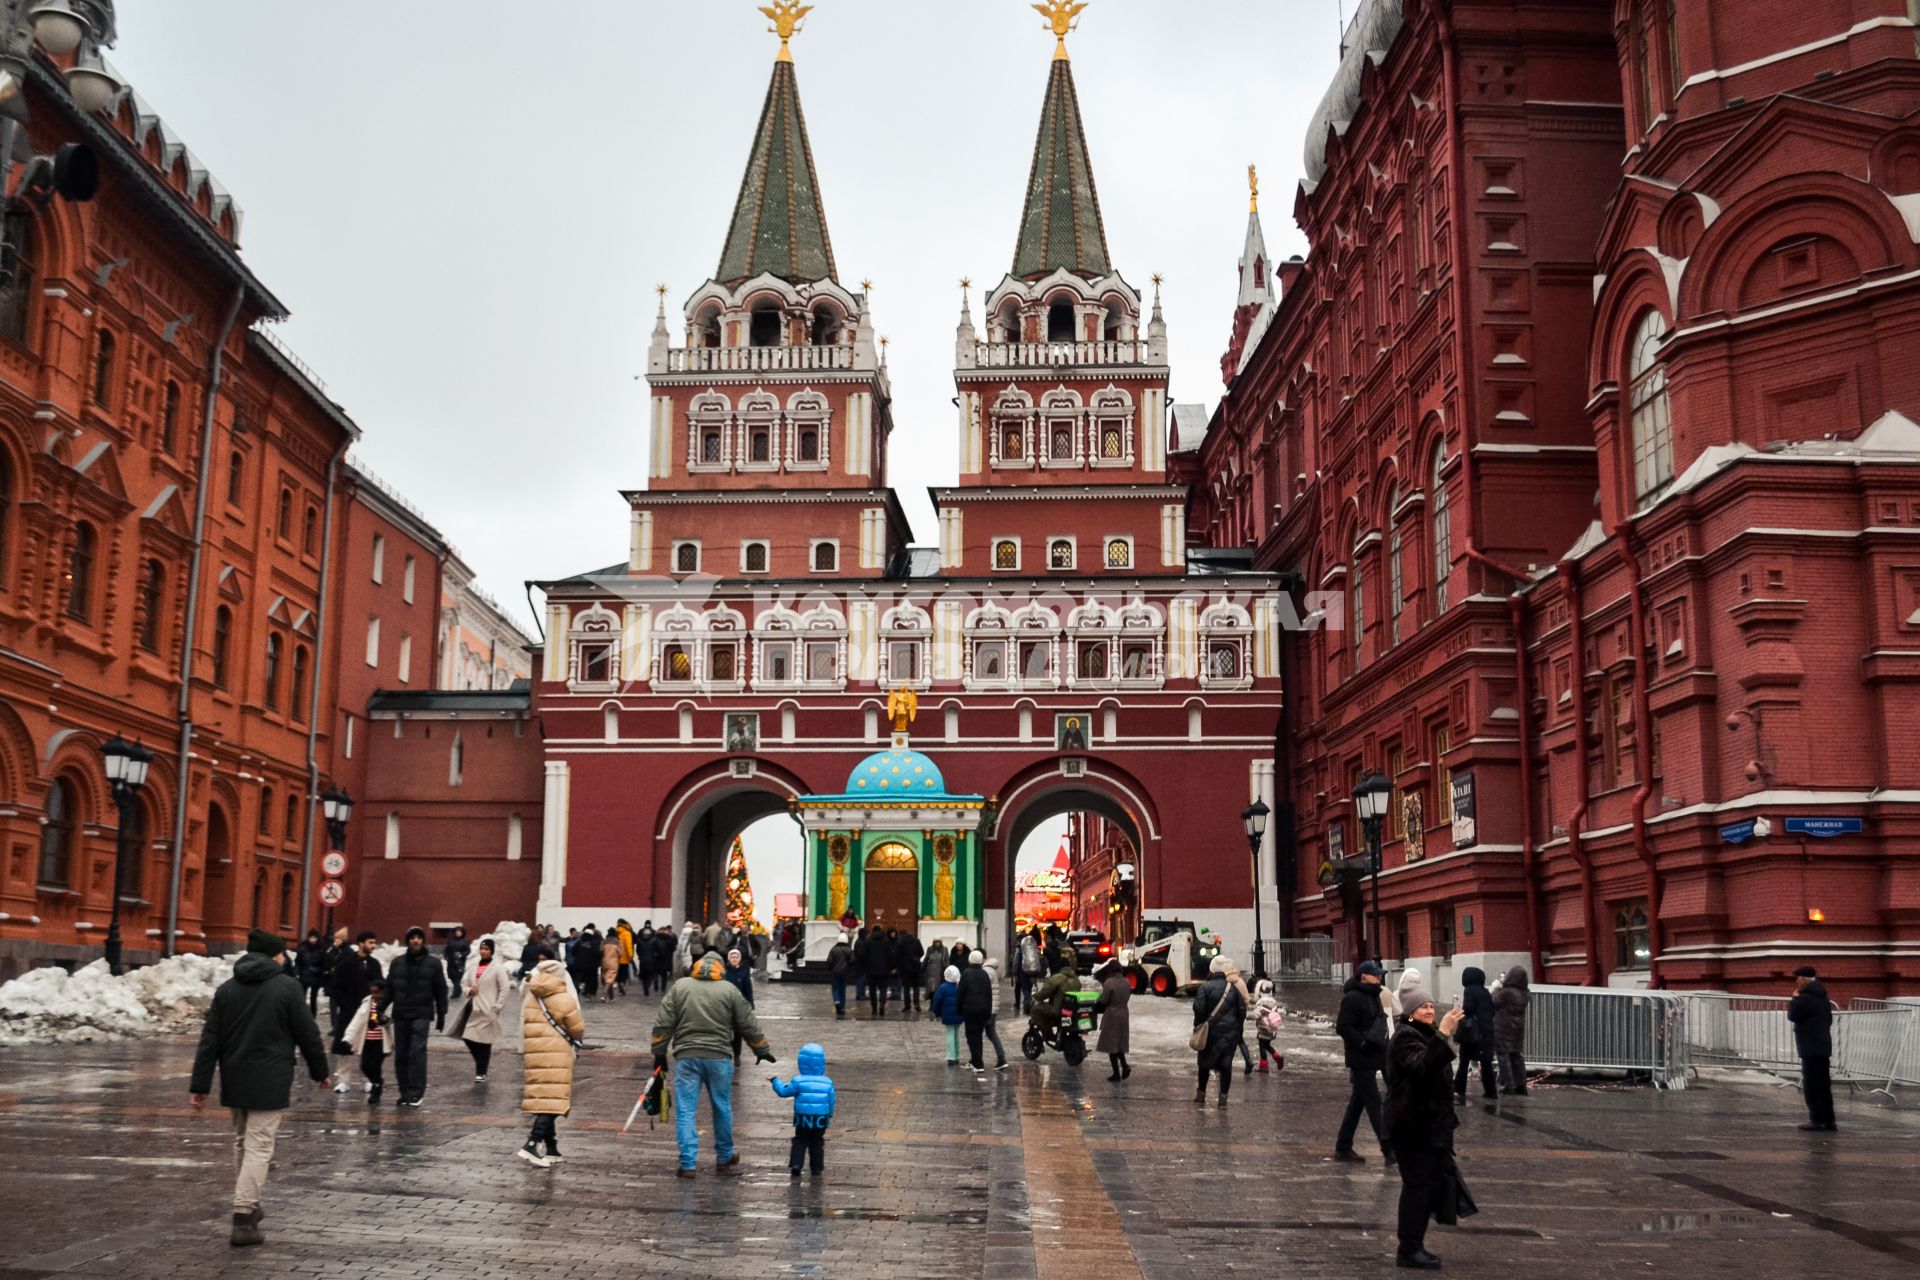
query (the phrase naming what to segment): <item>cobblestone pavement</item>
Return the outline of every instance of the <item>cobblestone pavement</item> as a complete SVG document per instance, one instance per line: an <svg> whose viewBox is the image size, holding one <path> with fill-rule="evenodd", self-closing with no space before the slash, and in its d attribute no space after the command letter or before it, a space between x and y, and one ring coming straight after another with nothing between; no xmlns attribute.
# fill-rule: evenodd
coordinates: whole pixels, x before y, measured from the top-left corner
<svg viewBox="0 0 1920 1280"><path fill-rule="evenodd" d="M1102 1059L1068 1070L1057 1054L981 1078L945 1065L941 1029L923 1020L831 1020L825 987L760 984L760 1011L781 1064L743 1068L735 1091L745 1178L714 1178L710 1143L696 1181L676 1181L673 1139L666 1129L619 1134L648 1066L644 1045L655 1002L634 997L587 1010L594 1050L583 1055L573 1115L560 1124L566 1163L542 1172L512 1158L523 1133L518 1053L500 1052L491 1082L476 1086L463 1048L443 1038L433 1046L427 1107L415 1113L298 1085L267 1192L266 1247L235 1252L225 1243L231 1152L224 1112L193 1113L186 1096L191 1040L0 1050L0 1280L48 1276L607 1277L620 1276L1019 1277L1372 1276L1392 1267L1395 1178L1378 1163L1335 1165L1326 1160L1346 1093L1334 1043L1296 1019L1284 1074L1236 1079L1228 1110L1194 1108L1185 1002L1135 1000L1133 1078L1110 1085ZM1460 1162L1483 1211L1461 1230L1434 1228L1428 1242L1454 1273L1618 1279L1621 1275L1910 1277L1920 1273L1920 1113L1843 1098L1839 1135L1798 1133L1798 1094L1788 1088L1713 1082L1680 1093L1548 1082L1523 1101L1462 1111ZM808 1038L825 1043L840 1099L822 1180L787 1178L788 1108L764 1084Z"/></svg>

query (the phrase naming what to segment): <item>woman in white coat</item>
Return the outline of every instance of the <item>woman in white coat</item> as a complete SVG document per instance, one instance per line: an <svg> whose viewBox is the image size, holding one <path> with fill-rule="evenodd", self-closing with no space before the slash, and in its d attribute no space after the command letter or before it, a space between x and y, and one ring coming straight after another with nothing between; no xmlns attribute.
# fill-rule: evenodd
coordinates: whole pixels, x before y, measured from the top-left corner
<svg viewBox="0 0 1920 1280"><path fill-rule="evenodd" d="M463 984L470 1000L459 1033L474 1059L476 1083L484 1083L487 1079L493 1047L502 1037L501 1015L508 1002L512 983L510 966L496 961L493 939L483 939L477 946L478 962Z"/></svg>

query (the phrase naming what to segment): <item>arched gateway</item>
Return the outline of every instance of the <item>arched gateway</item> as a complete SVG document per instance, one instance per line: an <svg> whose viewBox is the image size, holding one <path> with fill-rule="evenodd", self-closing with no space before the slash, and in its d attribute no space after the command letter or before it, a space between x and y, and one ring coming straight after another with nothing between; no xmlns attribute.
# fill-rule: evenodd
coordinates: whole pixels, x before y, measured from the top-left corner
<svg viewBox="0 0 1920 1280"><path fill-rule="evenodd" d="M670 323L663 290L650 349L646 487L631 492L628 555L607 569L546 583L548 633L533 692L546 780L539 917L565 925L615 917L679 921L711 909L727 844L755 818L790 810L809 838L804 909L817 938L843 913L1004 946L1013 898L1013 851L1036 823L1069 810L1095 814L1137 849L1139 911L1198 919L1239 940L1251 940L1253 896L1240 809L1271 794L1280 694L1279 582L1247 570L1247 553L1188 551L1181 451L1198 443L1171 423L1166 327L1156 292L1149 306L1109 260L1070 61L1052 61L1012 270L986 293L984 339L965 295L955 338L957 484L933 491L939 545L912 546L906 515L886 480L893 402L866 290L841 283L800 105L795 62L777 61L718 269ZM1272 849L1261 872L1274 931Z"/></svg>

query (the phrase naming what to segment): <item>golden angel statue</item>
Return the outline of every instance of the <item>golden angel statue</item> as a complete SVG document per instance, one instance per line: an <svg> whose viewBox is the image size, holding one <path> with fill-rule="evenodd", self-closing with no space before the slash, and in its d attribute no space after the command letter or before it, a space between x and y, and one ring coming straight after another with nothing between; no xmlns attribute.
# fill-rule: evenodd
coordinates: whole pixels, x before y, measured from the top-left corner
<svg viewBox="0 0 1920 1280"><path fill-rule="evenodd" d="M917 715L918 699L914 690L904 686L894 688L889 694L887 709L895 733L905 733Z"/></svg>

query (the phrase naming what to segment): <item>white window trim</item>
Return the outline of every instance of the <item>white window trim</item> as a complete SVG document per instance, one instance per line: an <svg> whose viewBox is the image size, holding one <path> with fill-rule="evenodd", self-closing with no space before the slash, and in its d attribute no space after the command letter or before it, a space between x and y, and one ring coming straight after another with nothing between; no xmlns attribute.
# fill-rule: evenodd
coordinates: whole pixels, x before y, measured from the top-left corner
<svg viewBox="0 0 1920 1280"><path fill-rule="evenodd" d="M1137 564L1135 537L1130 534L1110 533L1102 537L1100 545L1100 561L1103 569L1113 572L1133 572ZM1123 567L1111 566L1109 559L1109 544L1116 541L1125 542L1128 554L1128 563Z"/></svg>
<svg viewBox="0 0 1920 1280"><path fill-rule="evenodd" d="M737 428L736 471L744 473L772 473L781 470L783 458L783 432L784 418L776 400L771 411L761 405L747 406L744 401L755 398L749 395L736 409L734 419ZM752 460L752 436L757 429L765 429L768 434L768 458L764 461Z"/></svg>
<svg viewBox="0 0 1920 1280"><path fill-rule="evenodd" d="M408 604L414 603L417 565L415 557L408 555L403 559L403 578L402 591L403 601Z"/></svg>
<svg viewBox="0 0 1920 1280"><path fill-rule="evenodd" d="M731 403L713 391L694 398L687 412L688 432L687 466L689 473L724 473L730 469L734 427L736 420ZM701 459L701 439L705 427L717 427L719 431L720 457L717 462L706 462ZM701 402L711 397L711 401L704 406Z"/></svg>
<svg viewBox="0 0 1920 1280"><path fill-rule="evenodd" d="M746 539L741 542L739 559L740 573L745 574L763 575L771 573L771 542L767 539ZM756 570L748 568L747 562L749 549L756 546L761 547L766 553L766 568Z"/></svg>
<svg viewBox="0 0 1920 1280"><path fill-rule="evenodd" d="M1074 571L1078 569L1077 540L1073 535L1056 534L1048 536L1045 540L1046 567L1049 572ZM1067 542L1070 557L1069 562L1064 568L1055 566L1053 562L1054 543Z"/></svg>
<svg viewBox="0 0 1920 1280"><path fill-rule="evenodd" d="M381 619L377 616L369 619L366 647L366 665L370 668L378 669L381 632Z"/></svg>
<svg viewBox="0 0 1920 1280"><path fill-rule="evenodd" d="M612 692L618 689L621 679L621 628L618 616L603 606L597 604L577 615L568 633L567 685L571 691ZM598 645L603 643L608 646L607 680L589 681L582 679L582 645Z"/></svg>
<svg viewBox="0 0 1920 1280"><path fill-rule="evenodd" d="M1010 690L1017 687L1012 672L1015 659L1011 631L1002 630L981 634L969 634L966 643L964 686L970 691L999 691ZM996 645L1002 648L1002 674L997 677L988 677L977 674L980 650L986 645Z"/></svg>
<svg viewBox="0 0 1920 1280"><path fill-rule="evenodd" d="M412 636L403 633L400 639L396 667L397 680L403 685L411 683L411 670Z"/></svg>
<svg viewBox="0 0 1920 1280"><path fill-rule="evenodd" d="M990 430L989 451L990 468L1009 470L1031 470L1035 468L1034 432L1037 410L1030 397L1018 397L1009 405L1006 401L1006 392L989 408L987 418ZM1009 460L1003 456L1001 446L1005 425L1016 420L1020 423L1023 455L1020 459Z"/></svg>
<svg viewBox="0 0 1920 1280"><path fill-rule="evenodd" d="M371 581L376 585L382 585L384 581L384 565L386 542L384 535L376 532L373 537L372 552Z"/></svg>
<svg viewBox="0 0 1920 1280"><path fill-rule="evenodd" d="M703 561L703 549L700 541L691 539L674 540L670 546L669 573L700 573ZM693 547L695 566L689 570L684 570L679 567L679 554L682 547Z"/></svg>
<svg viewBox="0 0 1920 1280"><path fill-rule="evenodd" d="M808 557L809 573L839 573L841 564L840 547L840 540L836 538L815 538L810 541ZM821 546L829 546L833 549L834 565L831 570L818 568L816 557Z"/></svg>
<svg viewBox="0 0 1920 1280"><path fill-rule="evenodd" d="M787 445L785 463L788 470L804 472L825 471L830 467L830 445L833 417L831 407L822 396L817 404L799 404L802 398L814 393L803 393L789 400L785 415ZM798 448L801 430L806 427L817 428L819 435L819 457L810 461L800 459Z"/></svg>
<svg viewBox="0 0 1920 1280"><path fill-rule="evenodd" d="M1111 385L1094 395L1088 410L1089 465L1097 469L1126 469L1136 464L1136 412L1133 398ZM1106 459L1101 448L1101 431L1104 423L1118 422L1122 432L1123 455L1118 459ZM1126 401L1124 408L1114 403L1103 404L1102 399L1111 399L1117 391Z"/></svg>
<svg viewBox="0 0 1920 1280"><path fill-rule="evenodd" d="M987 557L990 571L998 573L1020 573L1023 559L1023 543L1019 537L1011 535L997 535L989 540ZM1001 543L1012 541L1015 553L1013 566L1009 568L998 566L998 550Z"/></svg>

